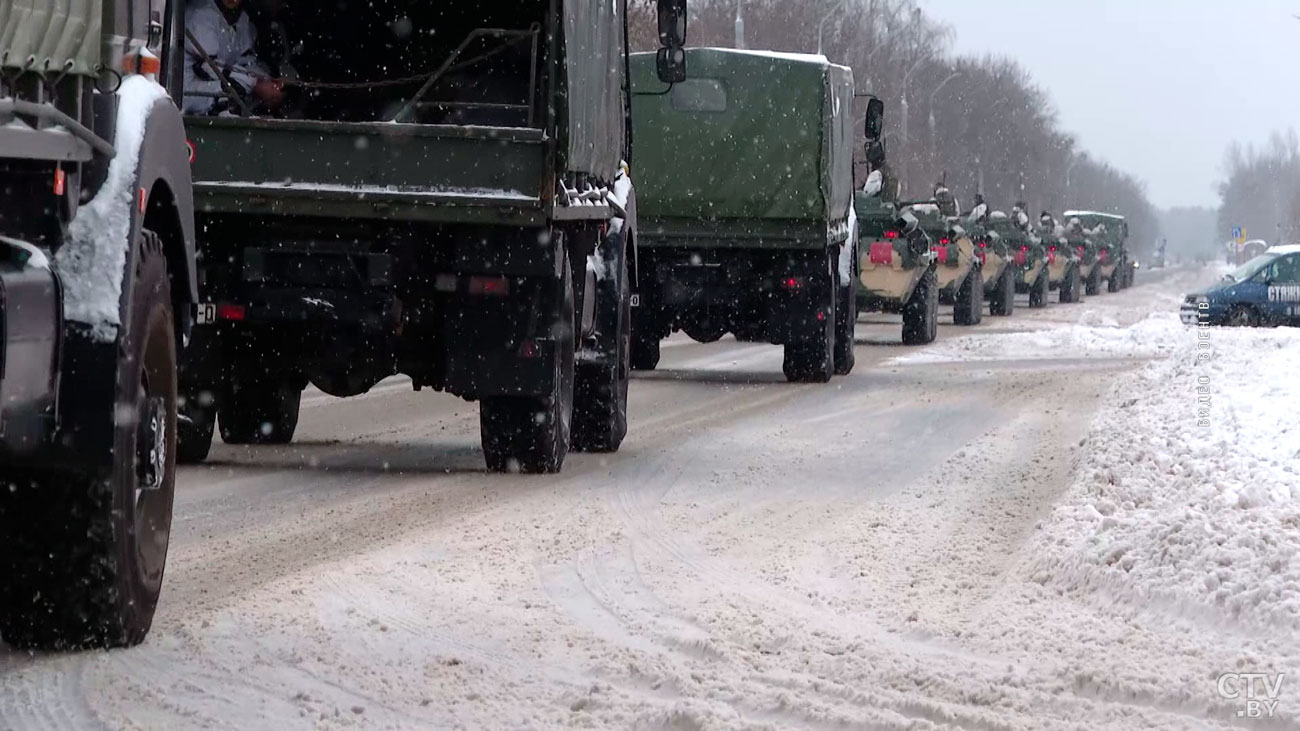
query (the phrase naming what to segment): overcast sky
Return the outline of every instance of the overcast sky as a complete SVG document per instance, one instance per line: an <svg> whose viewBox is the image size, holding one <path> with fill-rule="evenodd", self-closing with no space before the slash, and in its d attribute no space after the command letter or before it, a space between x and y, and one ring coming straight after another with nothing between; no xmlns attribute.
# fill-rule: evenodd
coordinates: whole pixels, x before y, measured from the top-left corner
<svg viewBox="0 0 1300 731"><path fill-rule="evenodd" d="M1300 19L1300 0L918 0L927 13L954 26L958 53L999 53L1021 61L1055 102L1063 128L1077 136L1083 148L1146 181L1151 202L1161 208L1176 205L1219 205L1215 185L1221 177L1224 152L1231 141L1264 142L1271 131L1300 126Z"/></svg>

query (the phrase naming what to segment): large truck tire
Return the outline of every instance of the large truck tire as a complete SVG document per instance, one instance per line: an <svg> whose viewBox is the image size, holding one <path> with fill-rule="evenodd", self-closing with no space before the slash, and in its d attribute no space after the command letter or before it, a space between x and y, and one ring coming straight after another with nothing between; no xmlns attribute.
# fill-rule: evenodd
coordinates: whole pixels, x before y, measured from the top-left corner
<svg viewBox="0 0 1300 731"><path fill-rule="evenodd" d="M225 443L233 445L261 444L266 445L280 445L291 443L298 424L302 389L286 377L267 377L262 379L236 380L222 397L218 408L221 437Z"/></svg>
<svg viewBox="0 0 1300 731"><path fill-rule="evenodd" d="M961 326L974 326L981 323L983 312L983 286L979 269L973 268L958 290L954 305L954 324Z"/></svg>
<svg viewBox="0 0 1300 731"><path fill-rule="evenodd" d="M500 473L551 474L561 470L571 445L571 430L574 408L575 364L575 298L572 274L567 253L563 256L560 305L552 331L556 344L551 392L543 397L496 396L483 399L480 410L480 429L483 449L488 469Z"/></svg>
<svg viewBox="0 0 1300 731"><path fill-rule="evenodd" d="M1046 308L1050 289L1049 275L1045 266L1040 273L1038 278L1032 286L1029 295L1029 306L1032 310Z"/></svg>
<svg viewBox="0 0 1300 731"><path fill-rule="evenodd" d="M837 299L835 311L834 374L842 376L850 374L855 366L855 328L857 316L856 308L857 288L857 281L854 277L848 286L837 286Z"/></svg>
<svg viewBox="0 0 1300 731"><path fill-rule="evenodd" d="M130 319L119 340L120 359L113 403L132 407L135 420L118 420L114 435L115 464L108 476L94 477L49 473L4 479L9 483L0 496L0 638L15 648L38 650L70 650L132 646L141 643L150 629L161 589L170 534L174 495L177 407L176 334L168 272L161 242L153 232L143 231L129 309Z"/></svg>
<svg viewBox="0 0 1300 731"><path fill-rule="evenodd" d="M617 326L610 343L613 347L613 363L583 364L575 368L575 396L571 439L571 448L577 452L612 453L618 451L627 432L627 407L630 373L631 328L630 289L627 273L620 277L618 300L611 304L618 308L616 318Z"/></svg>
<svg viewBox="0 0 1300 731"><path fill-rule="evenodd" d="M199 394L186 394L181 400L178 411L177 459L180 464L200 464L208 458L213 440L215 428L216 412L212 405L203 405Z"/></svg>
<svg viewBox="0 0 1300 731"><path fill-rule="evenodd" d="M936 274L931 270L924 274L903 309L902 341L904 345L925 345L933 342L937 336L938 310L938 287Z"/></svg>
<svg viewBox="0 0 1300 731"><path fill-rule="evenodd" d="M1015 275L1010 266L1005 267L990 303L990 315L1004 317L1011 316L1014 310L1015 292Z"/></svg>
<svg viewBox="0 0 1300 731"><path fill-rule="evenodd" d="M1067 275L1065 276L1059 289L1059 301L1062 303L1078 303L1081 299L1081 292L1082 284L1081 273L1078 267L1073 267Z"/></svg>
<svg viewBox="0 0 1300 731"><path fill-rule="evenodd" d="M1111 276L1107 279L1107 291L1110 293L1115 293L1121 290L1123 286L1124 268L1122 263L1117 265Z"/></svg>
<svg viewBox="0 0 1300 731"><path fill-rule="evenodd" d="M1101 285L1101 272L1099 266L1095 266L1086 281L1085 292L1088 296L1095 296L1100 293Z"/></svg>

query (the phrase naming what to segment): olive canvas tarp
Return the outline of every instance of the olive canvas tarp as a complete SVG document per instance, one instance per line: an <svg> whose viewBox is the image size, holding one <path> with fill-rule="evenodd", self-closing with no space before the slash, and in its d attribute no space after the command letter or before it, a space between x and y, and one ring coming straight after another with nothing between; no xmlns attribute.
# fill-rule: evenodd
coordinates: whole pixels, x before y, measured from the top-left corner
<svg viewBox="0 0 1300 731"><path fill-rule="evenodd" d="M654 54L633 55L635 168L640 212L651 217L729 219L842 220L847 216L852 196L853 84L851 71L818 57L713 49L691 49L687 51L688 81L665 93L665 85L656 79Z"/></svg>
<svg viewBox="0 0 1300 731"><path fill-rule="evenodd" d="M622 161L625 133L624 95L622 87L623 71L623 3L572 1L564 3L564 37L565 43L568 170L592 174L612 182Z"/></svg>
<svg viewBox="0 0 1300 731"><path fill-rule="evenodd" d="M92 75L96 73L100 60L103 13L102 0L0 0L0 66L7 68L32 68L37 70Z"/></svg>

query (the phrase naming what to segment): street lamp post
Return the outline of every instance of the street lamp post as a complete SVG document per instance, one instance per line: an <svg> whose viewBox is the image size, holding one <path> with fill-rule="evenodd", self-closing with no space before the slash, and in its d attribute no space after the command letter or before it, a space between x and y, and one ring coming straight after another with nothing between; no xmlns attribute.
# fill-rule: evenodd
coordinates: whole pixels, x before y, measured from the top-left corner
<svg viewBox="0 0 1300 731"><path fill-rule="evenodd" d="M928 120L929 134L933 140L935 132L934 100L938 93L950 82L963 75L962 72L953 72L938 85L931 94L929 98L929 116Z"/></svg>
<svg viewBox="0 0 1300 731"><path fill-rule="evenodd" d="M904 76L900 100L900 115L902 144L904 159L904 174L902 178L904 186L904 191L908 189L910 166L909 145L910 141L909 128L909 109L908 94L911 76L929 57L923 56L915 61Z"/></svg>
<svg viewBox="0 0 1300 731"><path fill-rule="evenodd" d="M1074 156L1069 164L1066 168L1065 175L1065 184L1066 200L1065 205L1071 205L1070 199L1071 191L1071 172L1073 168L1079 161L1079 157Z"/></svg>
<svg viewBox="0 0 1300 731"><path fill-rule="evenodd" d="M818 34L818 44L817 53L820 55L824 53L824 32L826 23L838 12L846 8L849 0L843 0L840 4L836 6L824 16L819 25Z"/></svg>
<svg viewBox="0 0 1300 731"><path fill-rule="evenodd" d="M743 14L743 10L744 0L737 0L735 23L735 48L740 49L745 49L745 32Z"/></svg>

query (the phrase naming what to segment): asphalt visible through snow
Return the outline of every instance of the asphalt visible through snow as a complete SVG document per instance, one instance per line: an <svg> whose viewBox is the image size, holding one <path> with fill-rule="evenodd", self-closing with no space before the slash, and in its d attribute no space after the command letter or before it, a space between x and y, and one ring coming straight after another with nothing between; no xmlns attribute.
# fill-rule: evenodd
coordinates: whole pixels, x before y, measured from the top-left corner
<svg viewBox="0 0 1300 731"><path fill-rule="evenodd" d="M118 652L33 656L0 648L0 729L110 728L750 728L1218 728L1233 723L1208 702L1160 691L1160 678L1198 648L1100 608L1017 600L1023 543L1073 479L1091 417L1110 395L1111 382L1145 362L1142 357L1052 357L925 363L894 360L925 349L899 346L899 318L865 314L857 326L857 370L824 386L785 384L779 347L733 342L698 344L676 337L665 345L660 370L637 375L631 390L629 438L615 455L571 455L561 476L491 476L482 467L476 406L393 379L361 397L342 401L308 391L295 443L282 449L215 446L208 465L180 470L166 585L152 635L142 647ZM1169 303L1203 272L1144 272L1134 289L1030 312L1023 296L1014 315L971 328L955 327L946 307L939 340L1069 327L1089 311L1122 327ZM1086 647L1053 629L1062 616L1116 642Z"/></svg>

